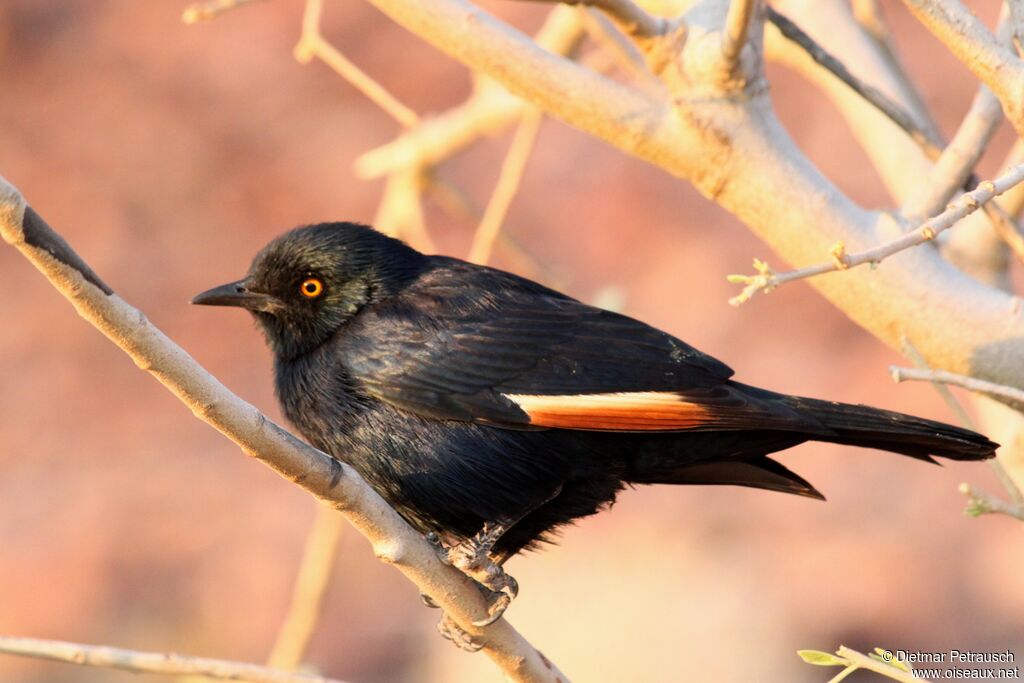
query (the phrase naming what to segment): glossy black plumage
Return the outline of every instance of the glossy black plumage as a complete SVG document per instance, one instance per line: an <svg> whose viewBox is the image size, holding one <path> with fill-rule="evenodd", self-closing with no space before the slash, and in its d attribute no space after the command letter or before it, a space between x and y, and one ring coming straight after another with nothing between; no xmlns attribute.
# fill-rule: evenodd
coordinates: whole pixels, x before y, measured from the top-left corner
<svg viewBox="0 0 1024 683"><path fill-rule="evenodd" d="M811 440L875 447L921 458L979 459L992 456L995 445L980 435L940 423L865 407L787 396L733 382L731 369L674 337L628 317L597 309L515 275L449 258L425 255L361 225L334 223L301 228L284 235L259 252L246 279L200 295L195 302L246 307L256 316L275 354L275 385L286 416L314 445L355 467L402 515L423 532L435 531L455 541L470 538L487 522L515 521L493 548L498 562L539 540L555 527L608 506L626 483L734 484L820 497L811 485L766 455ZM322 283L323 293L311 298L299 290L312 278Z"/></svg>

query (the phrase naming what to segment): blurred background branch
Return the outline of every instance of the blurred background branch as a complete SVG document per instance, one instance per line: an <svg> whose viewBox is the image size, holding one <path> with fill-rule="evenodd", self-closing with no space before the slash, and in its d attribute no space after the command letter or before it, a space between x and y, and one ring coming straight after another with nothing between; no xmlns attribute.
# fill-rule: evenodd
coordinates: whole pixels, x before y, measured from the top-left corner
<svg viewBox="0 0 1024 683"><path fill-rule="evenodd" d="M0 653L58 661L82 666L121 670L130 672L179 676L200 676L206 679L244 681L252 683L344 683L337 679L302 673L293 673L254 664L181 655L173 653L145 652L105 646L98 646L60 641L0 636Z"/></svg>

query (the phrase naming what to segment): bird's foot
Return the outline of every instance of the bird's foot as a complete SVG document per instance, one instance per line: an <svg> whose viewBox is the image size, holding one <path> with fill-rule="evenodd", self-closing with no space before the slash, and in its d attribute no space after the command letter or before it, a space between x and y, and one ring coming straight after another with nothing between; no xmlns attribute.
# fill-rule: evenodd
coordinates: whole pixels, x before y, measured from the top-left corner
<svg viewBox="0 0 1024 683"><path fill-rule="evenodd" d="M474 639L472 635L463 629L446 613L438 623L437 628L442 637L450 641L460 649L470 652L477 652L483 647L483 643Z"/></svg>
<svg viewBox="0 0 1024 683"><path fill-rule="evenodd" d="M484 619L474 622L474 626L487 626L498 620L518 593L518 583L508 574L491 557L490 553L496 543L508 528L504 524L487 522L476 535L448 549L448 561L488 591L488 616Z"/></svg>
<svg viewBox="0 0 1024 683"><path fill-rule="evenodd" d="M496 543L508 527L502 523L487 522L475 536L451 547L445 547L436 533L427 534L427 539L436 549L442 561L455 567L478 583L488 593L488 617L474 622L475 626L488 626L498 620L518 593L518 585L514 578L509 575L491 558L490 553ZM423 601L429 605L433 601L428 598Z"/></svg>

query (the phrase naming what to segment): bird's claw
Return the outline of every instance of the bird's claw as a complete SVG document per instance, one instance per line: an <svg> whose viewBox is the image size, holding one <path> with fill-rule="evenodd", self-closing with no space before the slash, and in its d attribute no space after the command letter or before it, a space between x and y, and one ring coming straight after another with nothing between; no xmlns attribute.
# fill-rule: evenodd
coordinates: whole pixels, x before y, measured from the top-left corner
<svg viewBox="0 0 1024 683"><path fill-rule="evenodd" d="M488 603L488 617L481 620L474 621L473 625L479 627L489 626L501 618L506 610L518 593L518 585L515 579L506 573L502 572L505 581L505 585L500 591L491 591Z"/></svg>
<svg viewBox="0 0 1024 683"><path fill-rule="evenodd" d="M469 652L477 652L483 647L483 643L474 639L473 636L463 629L446 613L439 622L437 628L441 636L450 641L460 649Z"/></svg>
<svg viewBox="0 0 1024 683"><path fill-rule="evenodd" d="M431 532L426 535L426 539L435 549L442 561L455 567L472 579L486 592L488 599L487 617L473 622L474 626L481 627L488 626L499 620L518 593L518 585L514 578L507 574L490 556L490 551L505 529L504 525L487 522L477 535L451 547L445 547L438 534ZM427 606L436 606L429 597L421 596ZM445 620L454 625L446 615ZM444 636L445 630L439 625ZM456 638L448 638L454 642Z"/></svg>

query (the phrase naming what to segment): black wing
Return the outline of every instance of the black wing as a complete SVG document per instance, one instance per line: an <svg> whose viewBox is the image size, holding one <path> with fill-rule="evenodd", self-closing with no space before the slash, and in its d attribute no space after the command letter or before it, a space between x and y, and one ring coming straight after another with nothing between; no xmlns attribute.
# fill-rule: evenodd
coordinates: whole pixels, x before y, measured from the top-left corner
<svg viewBox="0 0 1024 683"><path fill-rule="evenodd" d="M803 422L795 414L744 394L728 381L733 370L672 336L636 320L587 305L535 283L501 271L437 257L432 267L400 294L367 309L350 322L340 346L344 362L364 391L385 402L430 418L482 422L517 428L558 428L625 431L741 428L773 422L793 426Z"/></svg>

